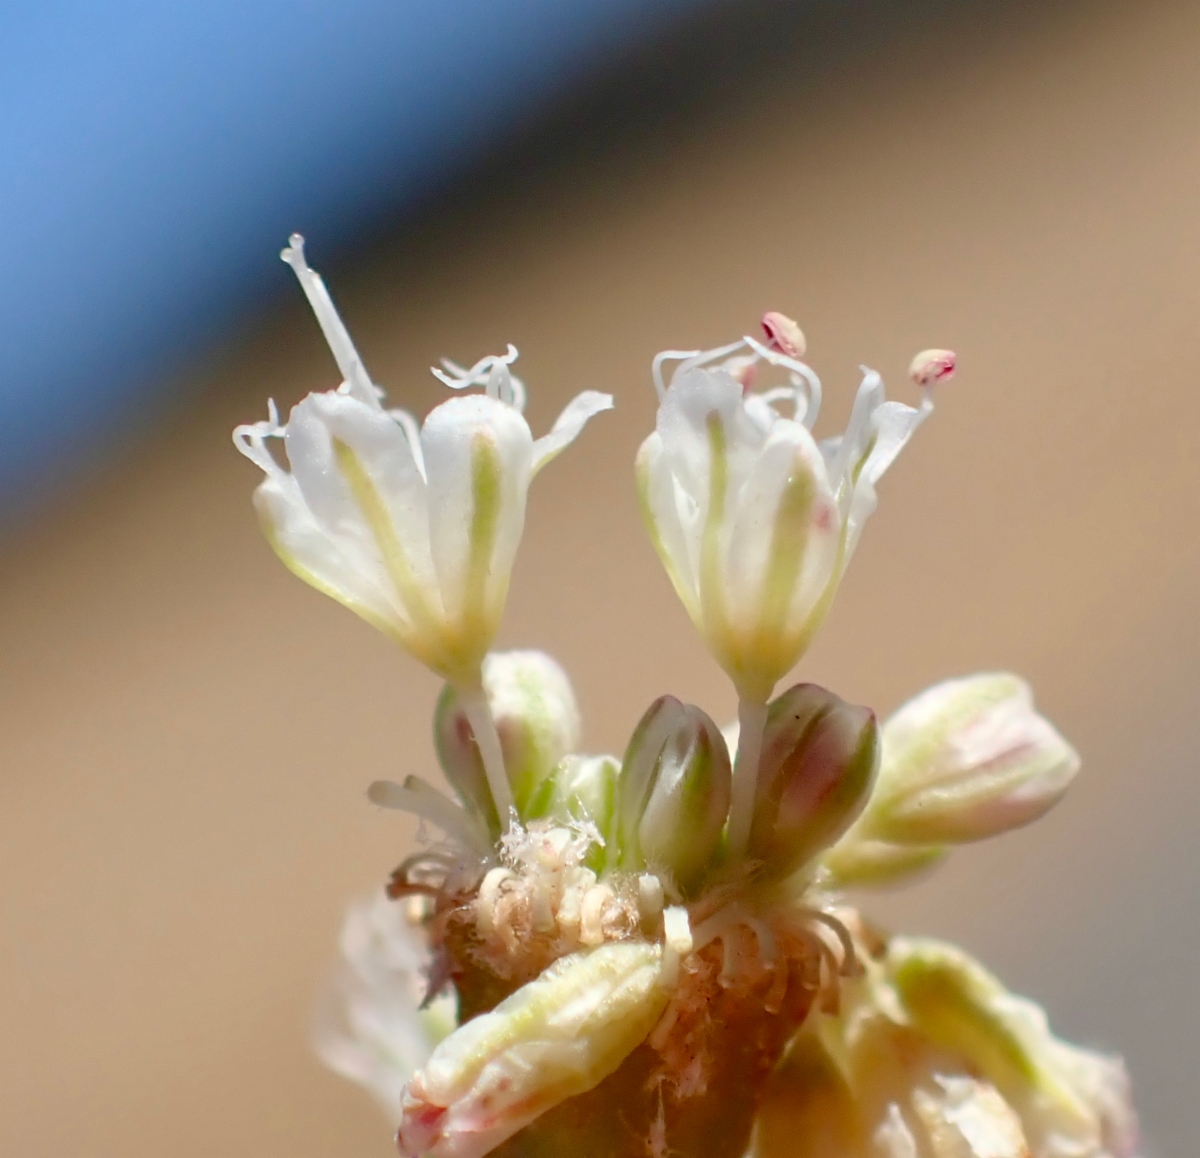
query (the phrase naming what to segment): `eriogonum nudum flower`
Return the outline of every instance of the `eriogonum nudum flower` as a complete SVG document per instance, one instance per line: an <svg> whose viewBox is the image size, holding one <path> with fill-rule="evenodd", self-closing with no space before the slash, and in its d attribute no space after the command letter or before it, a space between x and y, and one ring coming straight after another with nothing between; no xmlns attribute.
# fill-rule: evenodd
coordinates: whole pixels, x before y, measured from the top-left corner
<svg viewBox="0 0 1200 1158"><path fill-rule="evenodd" d="M818 441L811 432L820 408L821 385L813 370L798 359L805 342L798 326L782 315L769 312L763 323L768 345L751 338L708 351L665 351L655 359L653 371L660 402L655 430L643 443L636 464L643 514L656 549L682 602L715 658L731 677L739 693L742 740L734 781L729 843L734 858L744 853L766 704L777 681L797 662L823 620L876 501L875 485L932 407L928 386L953 374L954 355L938 350L935 370L918 356L912 377L926 393L918 409L886 399L880 374L865 369L845 434ZM760 362L783 371L785 383L757 393L753 390ZM679 361L667 385L662 380L662 366L667 359Z"/></svg>
<svg viewBox="0 0 1200 1158"><path fill-rule="evenodd" d="M821 402L821 385L811 368L798 360L803 339L780 342L778 334L790 320L770 313L764 322L771 346L750 338L709 351L665 352L655 360L654 373L660 401L656 429L643 444L638 457L638 481L644 513L656 547L680 598L713 653L745 696L765 700L776 682L797 662L823 618L876 500L875 485L931 408L928 395L918 409L886 400L880 375L866 370L844 435L819 441L811 434ZM785 371L786 383L757 394L750 389L760 361ZM667 385L662 382L661 367L669 358L680 361Z"/></svg>
<svg viewBox="0 0 1200 1158"><path fill-rule="evenodd" d="M952 946L884 934L849 905L845 889L895 881L937 861L952 844L989 837L1037 818L1061 797L1079 768L1074 750L1034 708L1028 687L1014 675L986 674L937 684L878 726L874 712L809 682L773 693L821 623L875 500L874 485L929 409L886 401L878 375L866 371L845 435L818 442L811 433L821 396L798 325L777 312L763 317L765 339L656 359L658 426L639 451L638 476L645 517L677 592L739 694L739 725L723 733L702 709L662 695L635 726L621 758L580 752L580 712L564 670L540 651L490 652L523 522L528 480L609 399L582 394L545 439L534 442L520 411L525 389L509 370L515 353L437 372L450 386L484 388L436 407L421 429L403 412L385 410L297 239L284 255L300 276L346 380L337 390L304 399L288 419L238 428L237 445L267 473L255 499L273 545L292 569L396 638L447 681L434 714L436 754L458 802L415 775L369 785L370 801L416 814L439 831L392 873L385 899L352 911L343 934L344 964L318 1030L318 1049L332 1067L373 1089L395 1119L403 1158L1140 1158L1136 1120L1121 1063L1056 1040L1041 1013ZM954 354L927 349L909 369L923 391L952 376ZM784 384L755 392L763 366L782 372ZM270 437L285 440L288 470L266 448ZM668 386L660 378L665 358L681 360Z"/></svg>
<svg viewBox="0 0 1200 1158"><path fill-rule="evenodd" d="M418 659L452 682L474 681L499 622L524 521L527 487L539 470L575 438L590 416L611 406L610 396L586 391L569 404L549 434L535 441L523 416L524 388L509 370L517 351L484 359L466 371L452 364L433 372L455 390L478 386L484 391L453 398L432 410L421 428L405 412L385 409L320 278L306 263L299 236L282 252L306 291L345 381L336 390L308 395L281 426L273 412L267 421L239 427L234 436L238 447L267 474L254 499L270 543L290 570L396 639ZM282 467L266 446L268 438L283 439L290 469Z"/></svg>

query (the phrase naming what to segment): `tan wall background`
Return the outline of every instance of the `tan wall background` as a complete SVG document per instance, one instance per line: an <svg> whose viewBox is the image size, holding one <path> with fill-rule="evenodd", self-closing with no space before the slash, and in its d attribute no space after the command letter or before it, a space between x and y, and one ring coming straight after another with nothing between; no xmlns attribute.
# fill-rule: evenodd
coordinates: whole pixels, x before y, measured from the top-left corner
<svg viewBox="0 0 1200 1158"><path fill-rule="evenodd" d="M733 700L673 598L637 522L629 463L653 416L648 360L662 346L712 345L744 332L765 307L798 315L840 421L864 361L905 394L904 367L918 347L954 345L963 370L892 475L829 625L801 671L882 710L941 677L1003 665L1030 676L1046 709L1085 753L1085 772L1065 805L1033 829L958 855L935 879L873 905L889 921L962 939L1016 985L1045 999L1063 1031L1129 1055L1157 1153L1190 1153L1200 1064L1197 689L1200 676L1200 471L1196 366L1200 365L1200 6L1189 1L950 6L825 60L811 53L661 132L535 173L327 273L374 374L396 402L423 411L440 397L425 368L443 352L463 360L518 343L536 433L578 388L613 389L619 403L537 482L502 642L547 647L574 671L592 749L618 749L648 700L668 689L725 718ZM387 1130L365 1095L320 1070L305 1044L308 1008L329 963L344 901L378 882L407 849L412 826L364 803L370 779L430 769L434 680L364 624L287 576L260 539L248 502L256 474L230 447L231 425L335 383L333 366L299 296L199 369L204 400L6 548L0 567L0 1154L28 1157L389 1155Z"/></svg>

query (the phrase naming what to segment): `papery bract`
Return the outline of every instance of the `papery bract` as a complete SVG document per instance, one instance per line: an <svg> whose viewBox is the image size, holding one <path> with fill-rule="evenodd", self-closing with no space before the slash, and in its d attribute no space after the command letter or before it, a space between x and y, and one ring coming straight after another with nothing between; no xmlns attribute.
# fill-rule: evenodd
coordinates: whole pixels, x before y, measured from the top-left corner
<svg viewBox="0 0 1200 1158"><path fill-rule="evenodd" d="M313 1030L316 1049L322 1060L335 1071L369 1088L388 1115L398 1122L402 1089L415 1072L427 1062L437 1044L452 1031L455 1021L454 999L445 995L426 1005L430 956L421 930L408 920L403 907L380 895L352 906L346 914L340 940L343 959L317 1011Z"/></svg>

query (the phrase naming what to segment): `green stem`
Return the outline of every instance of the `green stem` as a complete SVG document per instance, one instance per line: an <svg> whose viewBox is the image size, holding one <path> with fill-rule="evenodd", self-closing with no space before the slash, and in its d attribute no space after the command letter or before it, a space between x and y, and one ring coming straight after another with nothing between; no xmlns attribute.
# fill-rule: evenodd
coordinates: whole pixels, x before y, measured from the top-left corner
<svg viewBox="0 0 1200 1158"><path fill-rule="evenodd" d="M482 683L455 685L455 690L469 723L482 760L489 787L503 834L507 832L511 824L514 803L506 771L499 736Z"/></svg>
<svg viewBox="0 0 1200 1158"><path fill-rule="evenodd" d="M732 797L728 829L728 846L731 863L737 864L744 858L750 834L756 795L757 781L763 739L767 717L767 704L765 700L749 699L743 696L739 700L738 714L739 724L738 750L733 772Z"/></svg>

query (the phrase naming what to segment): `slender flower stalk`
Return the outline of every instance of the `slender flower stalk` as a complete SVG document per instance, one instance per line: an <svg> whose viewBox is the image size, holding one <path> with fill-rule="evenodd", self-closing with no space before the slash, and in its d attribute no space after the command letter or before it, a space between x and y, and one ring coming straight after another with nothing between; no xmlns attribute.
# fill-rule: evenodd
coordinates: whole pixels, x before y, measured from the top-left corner
<svg viewBox="0 0 1200 1158"><path fill-rule="evenodd" d="M731 858L739 861L745 853L753 816L754 801L756 796L761 749L768 713L767 702L742 696L738 704L739 740L733 775L733 794L728 831L728 845Z"/></svg>
<svg viewBox="0 0 1200 1158"><path fill-rule="evenodd" d="M472 686L455 683L459 701L470 724L484 767L494 806L500 818L502 829L508 829L513 811L513 799L506 770L499 735L481 682Z"/></svg>

